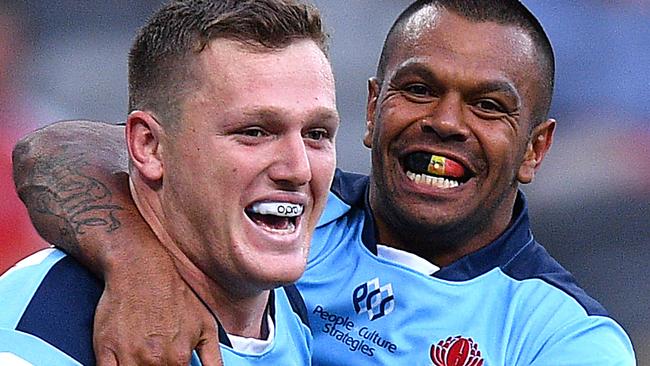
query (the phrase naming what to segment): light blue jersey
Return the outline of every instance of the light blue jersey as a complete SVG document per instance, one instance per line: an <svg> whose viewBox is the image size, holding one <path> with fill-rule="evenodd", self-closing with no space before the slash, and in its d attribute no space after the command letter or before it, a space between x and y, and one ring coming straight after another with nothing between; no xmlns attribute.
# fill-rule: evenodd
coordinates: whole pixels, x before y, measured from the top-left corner
<svg viewBox="0 0 650 366"><path fill-rule="evenodd" d="M103 290L103 283L94 277L71 257L56 249L46 249L28 258L0 278L0 365L28 366L95 365L95 360L92 345L92 327L95 308ZM222 356L225 366L246 365L310 365L312 335L308 327L304 304L294 287L278 288L272 292L269 303L269 314L273 320L275 332L272 345L260 354L247 354L233 350L223 329L219 329ZM195 352L190 365L201 365Z"/></svg>
<svg viewBox="0 0 650 366"><path fill-rule="evenodd" d="M579 288L571 274L561 267L534 239L530 230L525 199L521 193L517 200L513 224L504 234L490 245L447 266L430 276L377 256L374 224L367 202L367 177L337 172L328 204L314 237L307 271L297 286L305 299L314 337L314 365L381 365L488 366L635 365L631 342L624 331L599 304Z"/></svg>
<svg viewBox="0 0 650 366"><path fill-rule="evenodd" d="M534 240L530 230L525 199L521 193L517 200L514 223L503 235L486 248L465 257L429 276L376 256L375 226L367 203L367 177L337 171L328 205L315 234L307 270L298 285L307 303L307 311L315 339L313 364L318 365L432 365L436 366L551 365L635 365L634 355L629 338L598 303L580 289L571 275L565 270ZM3 352L10 351L36 365L62 365L93 364L91 334L92 316L103 285L61 252L54 251L40 264L30 270L17 270L0 281L0 360ZM309 341L299 335L308 333L303 322L285 303L286 295L295 296L294 292L276 291L276 308L285 309L294 326L290 339L277 343L268 358L259 363L270 365L306 365ZM226 365L252 364L226 346L221 345ZM299 352L287 355L285 351L295 346L298 342ZM60 260L64 270L55 270ZM84 278L80 283L69 278Z"/></svg>

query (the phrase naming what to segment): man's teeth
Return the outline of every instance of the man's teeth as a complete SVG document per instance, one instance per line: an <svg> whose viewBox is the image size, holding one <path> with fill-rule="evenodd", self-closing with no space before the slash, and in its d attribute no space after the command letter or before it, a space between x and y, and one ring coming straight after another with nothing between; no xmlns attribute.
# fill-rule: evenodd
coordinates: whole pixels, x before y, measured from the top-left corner
<svg viewBox="0 0 650 366"><path fill-rule="evenodd" d="M439 177L435 177L423 174L418 174L408 171L407 170L406 176L411 180L418 184L427 184L434 187L441 188L452 188L457 187L461 184L458 181L450 179Z"/></svg>
<svg viewBox="0 0 650 366"><path fill-rule="evenodd" d="M296 224L294 220L287 218L282 219L275 219L279 222L274 222L275 226L271 223L263 221L256 221L256 224L264 228L264 230L275 233L284 234L292 233L296 231Z"/></svg>
<svg viewBox="0 0 650 366"><path fill-rule="evenodd" d="M271 215L283 217L296 217L301 215L304 209L303 205L285 202L259 202L254 204L251 208L251 212L258 214L265 215Z"/></svg>
<svg viewBox="0 0 650 366"><path fill-rule="evenodd" d="M463 180L467 172L463 165L458 162L446 157L438 155L422 152L415 152L405 157L404 162L405 165L409 171L438 177L444 177L451 178L451 180Z"/></svg>

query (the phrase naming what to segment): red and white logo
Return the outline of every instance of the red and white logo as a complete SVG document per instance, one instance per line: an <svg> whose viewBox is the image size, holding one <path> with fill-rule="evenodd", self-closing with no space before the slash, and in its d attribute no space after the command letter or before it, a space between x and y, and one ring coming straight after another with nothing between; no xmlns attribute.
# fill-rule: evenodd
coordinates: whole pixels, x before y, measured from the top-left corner
<svg viewBox="0 0 650 366"><path fill-rule="evenodd" d="M445 340L441 340L436 344L432 345L430 349L430 356L435 366L482 366L484 362L477 344L470 338L466 338L459 336L449 337Z"/></svg>

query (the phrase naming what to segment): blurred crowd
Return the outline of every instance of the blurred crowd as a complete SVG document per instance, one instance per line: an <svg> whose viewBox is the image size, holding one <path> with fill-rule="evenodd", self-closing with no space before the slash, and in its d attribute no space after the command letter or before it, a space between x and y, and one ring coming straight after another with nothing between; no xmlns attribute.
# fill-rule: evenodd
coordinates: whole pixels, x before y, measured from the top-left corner
<svg viewBox="0 0 650 366"><path fill-rule="evenodd" d="M12 177L11 152L16 140L27 131L36 127L40 118L47 118L47 116L38 116L34 107L32 98L28 93L25 83L28 78L27 71L25 64L29 57L29 49L31 41L29 34L29 29L25 19L24 9L4 0L0 5L0 244L0 272L4 271L9 265L45 245L31 225L25 209L15 193Z"/></svg>
<svg viewBox="0 0 650 366"><path fill-rule="evenodd" d="M553 0L524 0L547 30L554 45L557 59L557 82L552 114L558 121L558 129L552 151L534 184L525 188L531 202L532 220L538 238L556 258L575 274L581 284L607 307L631 335L641 365L650 365L650 282L646 280L650 258L650 58L650 0L595 0L575 1ZM127 97L126 54L135 30L160 2L152 0L82 2L71 0L0 0L0 274L16 261L46 244L35 233L13 188L11 177L11 149L18 138L31 130L60 119L82 118L115 121L125 118ZM369 153L361 145L365 114L366 79L373 74L383 38L394 18L410 1L404 0L313 0L323 12L332 36L331 56L337 78L338 100L343 122L338 140L339 167L362 172L369 172Z"/></svg>

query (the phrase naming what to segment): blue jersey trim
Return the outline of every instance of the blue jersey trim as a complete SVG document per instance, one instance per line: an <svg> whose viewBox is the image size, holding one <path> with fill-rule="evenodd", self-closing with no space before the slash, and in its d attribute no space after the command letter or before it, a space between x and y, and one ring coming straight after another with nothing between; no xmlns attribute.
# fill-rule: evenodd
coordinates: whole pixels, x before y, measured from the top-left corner
<svg viewBox="0 0 650 366"><path fill-rule="evenodd" d="M336 220L340 217L345 215L349 211L351 207L348 205L337 196L334 193L330 192L328 196L328 200L326 204L327 209L323 212L317 224L317 228L328 224Z"/></svg>
<svg viewBox="0 0 650 366"><path fill-rule="evenodd" d="M290 285L282 287L288 299L292 309L298 316L304 325L311 329L306 306L302 297L295 285Z"/></svg>
<svg viewBox="0 0 650 366"><path fill-rule="evenodd" d="M602 305L586 293L578 284L576 279L553 258L550 255L543 246L533 240L510 262L501 268L506 275L518 280L523 280L537 278L562 291L574 299L584 308L588 315L609 317L610 315ZM531 258L543 258L544 260L531 261Z"/></svg>
<svg viewBox="0 0 650 366"><path fill-rule="evenodd" d="M42 279L46 276L48 271L56 262L65 257L64 252L53 249L45 249L20 262L0 277L0 293L9 293L13 295L2 298L2 311L0 314L0 328L15 329L17 325L24 313L28 305L28 301L38 289ZM25 261L32 261L36 255L43 258L37 264L26 264ZM30 267L28 271L20 268L26 266Z"/></svg>
<svg viewBox="0 0 650 366"><path fill-rule="evenodd" d="M439 270L433 276L444 280L455 281L468 281L492 270L497 267L505 274L517 280L540 279L561 290L579 303L589 315L609 316L604 307L588 295L579 287L575 278L554 259L540 244L535 241L531 232L526 198L523 192L519 191L516 199L511 226L502 235L489 245ZM353 210L365 210L362 237L363 245L375 255L377 252L376 225L374 221L368 198L369 177L354 173L345 172L337 169L331 191L335 195ZM339 208L335 211L341 217L347 213ZM333 221L334 217L328 217L329 221Z"/></svg>
<svg viewBox="0 0 650 366"><path fill-rule="evenodd" d="M84 365L94 365L95 361L92 340L92 328L95 308L103 291L103 283L92 275L70 256L62 259L53 266L43 280L32 298L15 330L31 334L54 346Z"/></svg>
<svg viewBox="0 0 650 366"><path fill-rule="evenodd" d="M306 306L302 297L295 286L292 284L282 287L287 297L289 303L293 311L307 328L310 329ZM217 320L218 333L220 344L232 348L232 344L227 333L218 319ZM269 294L269 300L267 310L272 319L276 321L276 298L275 290L271 290Z"/></svg>
<svg viewBox="0 0 650 366"><path fill-rule="evenodd" d="M55 365L59 366L68 365L81 365L78 361L63 353L51 345L46 343L41 339L29 334L18 332L14 330L4 329L0 329L0 352L7 352L17 357L34 365Z"/></svg>
<svg viewBox="0 0 650 366"><path fill-rule="evenodd" d="M13 273L7 273L14 278L0 283L0 289L5 285L5 293L17 293L7 286L16 286L24 276L25 290L19 289L17 299L13 302L2 301L11 308L0 316L0 324L6 329L0 329L0 336L10 343L8 349L0 342L0 352L4 349L28 360L37 359L41 356L31 354L42 348L48 352L58 352L60 359L68 357L83 365L95 365L95 357L93 347L93 325L95 309L103 292L104 284L85 269L73 258L57 250L48 255L43 261L30 268L18 269ZM306 307L301 296L292 284L281 289L286 295L287 299L280 297L283 311L276 313L276 297L281 295L274 290L270 291L268 313L277 324L279 317L281 325L276 326L276 332L281 331L288 334L278 337L277 342L291 342L297 346L296 352L301 349L303 334L306 338L307 350L311 341L311 335ZM218 324L219 339L222 346L231 347L230 341L222 326ZM22 340L39 343L39 347L17 348L12 345ZM277 357L282 354L272 351L262 357ZM301 330L301 335L286 333L295 328ZM274 349L280 346L276 342ZM36 364L50 364L41 362ZM250 356L254 359L258 356Z"/></svg>
<svg viewBox="0 0 650 366"><path fill-rule="evenodd" d="M336 168L335 176L332 184L331 191L336 196L347 206L349 210L365 210L365 221L363 226L362 239L363 243L373 254L377 254L377 239L376 227L373 214L372 214L369 202L369 176L354 173L346 172ZM337 207L329 202L325 215L328 215L329 222L336 218L331 217L331 207ZM333 210L338 212L337 218L347 213L347 210L344 211L340 210Z"/></svg>
<svg viewBox="0 0 650 366"><path fill-rule="evenodd" d="M337 168L335 174L331 187L331 192L337 196L345 203L350 206L363 207L369 180L368 176L356 173L345 172Z"/></svg>

